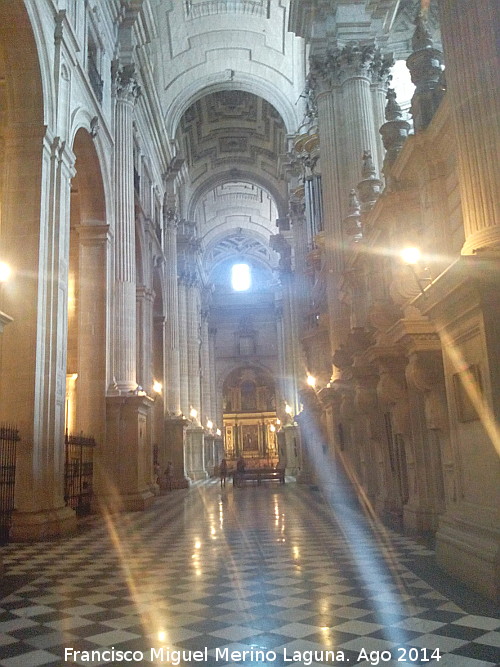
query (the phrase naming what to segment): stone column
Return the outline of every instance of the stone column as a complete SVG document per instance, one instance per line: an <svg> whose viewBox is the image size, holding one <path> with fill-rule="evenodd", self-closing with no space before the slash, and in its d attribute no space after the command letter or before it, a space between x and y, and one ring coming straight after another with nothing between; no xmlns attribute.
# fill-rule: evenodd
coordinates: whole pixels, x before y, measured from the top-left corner
<svg viewBox="0 0 500 667"><path fill-rule="evenodd" d="M342 104L344 125L342 136L342 142L344 149L345 180L342 189L342 194L344 198L351 188L356 186L359 179L359 161L365 150L370 152L378 162L379 172L382 165L379 144L379 124L383 117L378 107L374 108L371 90L372 78L375 66L379 72L377 76L383 85L384 73L387 78L389 62L387 62L385 71L381 53L372 45L361 46L351 43L335 53L337 68L336 75L341 85Z"/></svg>
<svg viewBox="0 0 500 667"><path fill-rule="evenodd" d="M199 283L197 277L191 274L187 288L186 300L187 312L187 329L186 333L187 341L188 363L188 387L190 408L194 408L198 414L197 418L198 422L202 418L201 411L201 385L200 350L200 324Z"/></svg>
<svg viewBox="0 0 500 667"><path fill-rule="evenodd" d="M145 509L153 500L151 485L152 456L151 435L148 419L153 402L137 385L137 334L136 330L137 314L135 223L133 169L133 119L134 105L139 93L139 88L134 76L134 64L126 64L117 71L115 87L115 219L114 242L113 343L113 369L114 381L107 395L107 419L106 448L97 473L101 502L108 511Z"/></svg>
<svg viewBox="0 0 500 667"><path fill-rule="evenodd" d="M179 362L180 374L179 378L180 392L180 404L181 412L185 417L189 416L190 409L189 402L189 395L188 374L189 376L188 363L187 328L187 276L180 275L178 285L178 303L179 307L178 324L180 334L179 343Z"/></svg>
<svg viewBox="0 0 500 667"><path fill-rule="evenodd" d="M177 266L177 243L176 239L178 219L173 209L167 209L165 216L165 234L164 238L166 298L165 311L167 315L165 326L164 361L165 367L164 375L165 379L164 388L167 413L171 415L181 415L181 411L180 353L179 334L180 329Z"/></svg>
<svg viewBox="0 0 500 667"><path fill-rule="evenodd" d="M2 306L12 319L2 335L2 358L0 382L0 420L14 423L19 430L20 440L17 445L15 502L16 506L10 536L13 541L30 541L63 534L74 530L76 526L75 514L64 502L64 439L67 327L70 183L74 173L74 154L59 138L51 136L43 127L21 125L6 134L4 148L6 169L2 195L2 258L15 270L11 280L2 286Z"/></svg>
<svg viewBox="0 0 500 667"><path fill-rule="evenodd" d="M136 389L136 269L133 161L133 121L134 105L140 91L134 75L135 66L129 63L118 70L116 87L115 132L115 219L114 242L115 246L114 269L114 318L113 335L114 357L114 379L118 392L123 393Z"/></svg>
<svg viewBox="0 0 500 667"><path fill-rule="evenodd" d="M209 419L215 424L217 416L212 404L210 368L210 347L208 317L208 311L205 307L201 314L201 369L202 391L201 401L202 407L202 420Z"/></svg>
<svg viewBox="0 0 500 667"><path fill-rule="evenodd" d="M108 294L107 266L108 264L109 226L101 223L76 227L79 244L78 254L79 278L78 341L78 374L77 433L82 432L95 438L98 445L103 446L105 437L105 404L104 400L106 376L106 317Z"/></svg>
<svg viewBox="0 0 500 667"><path fill-rule="evenodd" d="M330 342L332 353L336 350L347 333L349 324L342 315L339 294L341 277L344 267L344 255L343 220L348 214L347 205L349 192L357 185L360 176L359 161L366 150L381 161L378 129L381 115L379 100L375 106L371 86L376 82L378 97L380 88L384 85L392 60L385 57L371 44L361 46L353 41L342 48L331 49L322 54L313 55L310 60L310 81L316 95L320 141L325 235L329 241L326 245Z"/></svg>
<svg viewBox="0 0 500 667"><path fill-rule="evenodd" d="M136 291L137 315L137 347L138 351L137 360L137 380L142 389L148 393L152 392L153 379L152 374L152 357L153 335L153 307L154 295L152 290L146 287L138 287Z"/></svg>
<svg viewBox="0 0 500 667"><path fill-rule="evenodd" d="M453 0L442 0L440 4L441 18L441 29L446 61L446 82L455 132L454 137L459 166L458 172L466 241L461 254L471 254L487 251L500 251L500 200L498 196L498 165L500 126L498 107L498 92L500 85L500 58L498 48L498 26L500 22L500 7L497 0L485 0L481 2L457 2Z"/></svg>
<svg viewBox="0 0 500 667"><path fill-rule="evenodd" d="M209 377L211 401L212 408L216 425L222 432L224 429L223 422L222 397L218 395L217 388L216 363L216 337L217 329L209 324L208 329L209 353Z"/></svg>

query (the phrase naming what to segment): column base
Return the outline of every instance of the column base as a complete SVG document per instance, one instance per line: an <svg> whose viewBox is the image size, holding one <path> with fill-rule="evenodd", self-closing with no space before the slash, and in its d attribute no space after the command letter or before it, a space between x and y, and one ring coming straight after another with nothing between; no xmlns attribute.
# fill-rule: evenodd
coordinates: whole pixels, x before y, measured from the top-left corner
<svg viewBox="0 0 500 667"><path fill-rule="evenodd" d="M405 505L403 509L403 527L405 532L409 534L430 533L435 533L439 522L439 515L435 509L427 508L421 508L409 505Z"/></svg>
<svg viewBox="0 0 500 667"><path fill-rule="evenodd" d="M439 527L436 536L436 555L438 565L473 589L498 603L500 599L500 531L474 523L468 521L457 515L446 515L440 518Z"/></svg>
<svg viewBox="0 0 500 667"><path fill-rule="evenodd" d="M152 465L152 447L148 437L147 419L153 400L147 396L108 396L106 400L107 404L107 430L106 447L96 451L98 456L97 503L109 512L130 511L141 511L152 505L154 494L151 489L150 472Z"/></svg>
<svg viewBox="0 0 500 667"><path fill-rule="evenodd" d="M194 481L207 480L209 477L208 473L204 470L195 470L193 471L189 471L189 475L191 480Z"/></svg>
<svg viewBox="0 0 500 667"><path fill-rule="evenodd" d="M205 467L204 454L205 456L204 435L204 430L201 426L190 425L186 430L187 474L192 481L206 480L208 477Z"/></svg>
<svg viewBox="0 0 500 667"><path fill-rule="evenodd" d="M312 485L318 483L315 474L311 471L306 470L302 470L297 474L296 479L297 483L304 484L308 484Z"/></svg>
<svg viewBox="0 0 500 667"><path fill-rule="evenodd" d="M77 528L77 519L74 510L69 507L63 507L58 509L33 512L26 512L14 511L12 518L12 524L9 533L9 540L12 542L31 542L74 534Z"/></svg>
<svg viewBox="0 0 500 667"><path fill-rule="evenodd" d="M152 492L148 490L141 493L126 494L121 496L122 508L125 511L141 511L151 507L154 501L154 496Z"/></svg>

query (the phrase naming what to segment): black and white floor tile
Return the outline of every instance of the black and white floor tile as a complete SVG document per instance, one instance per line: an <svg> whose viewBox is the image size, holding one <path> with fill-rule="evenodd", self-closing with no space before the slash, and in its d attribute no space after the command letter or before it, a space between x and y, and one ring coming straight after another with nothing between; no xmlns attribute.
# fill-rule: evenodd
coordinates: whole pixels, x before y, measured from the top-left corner
<svg viewBox="0 0 500 667"><path fill-rule="evenodd" d="M220 488L216 482L208 482L158 498L147 512L92 518L79 535L59 541L2 547L2 554L6 572L0 586L8 589L0 601L0 666L23 667L77 665L174 665L248 665L283 667L290 665L430 665L442 667L493 667L500 664L500 619L492 605L437 570L432 549L387 529L372 529L358 511L336 504L333 510L316 489L294 484Z"/></svg>

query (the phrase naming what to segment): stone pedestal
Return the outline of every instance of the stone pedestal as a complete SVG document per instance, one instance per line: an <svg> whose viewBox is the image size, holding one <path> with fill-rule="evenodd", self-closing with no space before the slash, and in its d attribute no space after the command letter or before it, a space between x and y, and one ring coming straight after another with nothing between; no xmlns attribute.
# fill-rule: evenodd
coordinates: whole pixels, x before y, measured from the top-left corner
<svg viewBox="0 0 500 667"><path fill-rule="evenodd" d="M186 429L186 466L189 477L194 481L207 479L207 473L205 468L204 453L204 430L201 426L191 425Z"/></svg>
<svg viewBox="0 0 500 667"><path fill-rule="evenodd" d="M296 478L298 483L309 484L315 484L317 479L314 468L313 462L315 458L317 448L322 446L316 434L314 420L303 412L296 416L299 427L296 431L299 455L299 470Z"/></svg>
<svg viewBox="0 0 500 667"><path fill-rule="evenodd" d="M154 496L150 489L150 476L152 468L152 447L148 439L147 419L154 400L145 395L133 395L131 396L108 396L106 400L107 404L107 433L106 446L96 450L96 462L95 479L97 500L106 511L142 510L151 505Z"/></svg>
<svg viewBox="0 0 500 667"><path fill-rule="evenodd" d="M214 472L214 466L216 465L216 461L214 448L215 440L213 434L206 433L204 436L204 452L205 468L208 476L213 476Z"/></svg>
<svg viewBox="0 0 500 667"><path fill-rule="evenodd" d="M70 507L62 506L56 509L33 511L35 512L15 511L12 516L12 524L9 533L9 540L12 542L27 542L38 541L75 533L77 525L76 514Z"/></svg>
<svg viewBox="0 0 500 667"><path fill-rule="evenodd" d="M190 421L181 416L167 418L165 421L165 430L166 458L164 462L160 462L161 472L163 473L168 460L172 461L173 465L173 488L187 488L189 485L189 480L186 475L186 466L185 455L186 451L185 430Z"/></svg>
<svg viewBox="0 0 500 667"><path fill-rule="evenodd" d="M278 452L280 461L285 461L286 465L286 473L295 476L299 473L299 435L296 427L292 424L286 424L281 430L277 432L278 446Z"/></svg>

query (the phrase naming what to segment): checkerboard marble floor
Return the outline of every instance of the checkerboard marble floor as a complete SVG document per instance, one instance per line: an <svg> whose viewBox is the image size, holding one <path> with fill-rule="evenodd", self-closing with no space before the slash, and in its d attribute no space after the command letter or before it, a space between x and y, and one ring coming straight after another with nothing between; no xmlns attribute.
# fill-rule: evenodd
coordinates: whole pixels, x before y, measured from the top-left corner
<svg viewBox="0 0 500 667"><path fill-rule="evenodd" d="M6 573L1 583L11 594L0 594L0 663L1 667L34 667L38 665L173 665L304 665L438 665L442 667L491 667L500 663L500 620L492 605L438 572L431 548L384 528L373 531L357 511L337 504L332 510L317 489L294 484L220 488L214 481L161 496L147 512L93 518L79 535L59 541L25 545L8 545L1 549Z"/></svg>

